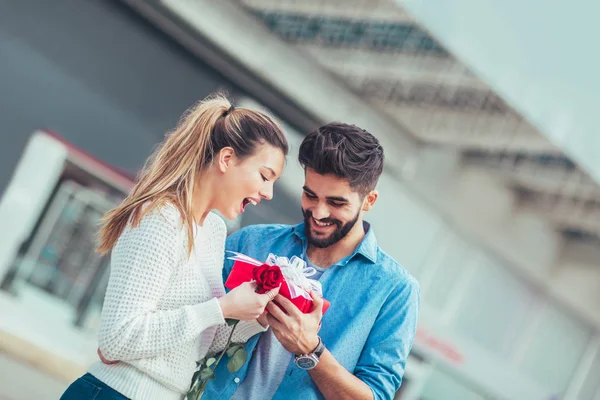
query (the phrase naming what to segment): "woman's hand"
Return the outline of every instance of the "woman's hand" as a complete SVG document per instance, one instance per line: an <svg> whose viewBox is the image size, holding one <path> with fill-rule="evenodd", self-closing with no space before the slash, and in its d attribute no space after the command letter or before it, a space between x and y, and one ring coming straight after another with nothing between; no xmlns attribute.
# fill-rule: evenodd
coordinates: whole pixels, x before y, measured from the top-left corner
<svg viewBox="0 0 600 400"><path fill-rule="evenodd" d="M256 288L256 284L252 282L245 282L222 297L218 299L224 316L226 318L241 320L255 320L263 313L267 304L279 293L279 287L263 294L259 294L255 292Z"/></svg>
<svg viewBox="0 0 600 400"><path fill-rule="evenodd" d="M103 355L100 349L101 348L97 348L97 353L99 357L104 364L110 365L118 363L120 361L115 361L107 360Z"/></svg>

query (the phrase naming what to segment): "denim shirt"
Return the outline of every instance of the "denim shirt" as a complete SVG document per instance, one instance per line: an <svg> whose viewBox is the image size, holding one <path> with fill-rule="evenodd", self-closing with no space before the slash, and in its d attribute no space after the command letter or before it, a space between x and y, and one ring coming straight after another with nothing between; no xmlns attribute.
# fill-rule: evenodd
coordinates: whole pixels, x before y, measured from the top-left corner
<svg viewBox="0 0 600 400"><path fill-rule="evenodd" d="M420 302L420 289L417 281L402 267L379 248L372 228L365 222L366 234L354 253L328 268L320 278L324 297L332 303L323 317L319 335L327 348L341 365L371 388L374 399L393 399L401 383L406 361L412 346L415 333ZM244 228L234 233L227 239L226 250L242 253L259 260L266 260L269 254L290 257L303 255L307 247L303 223L295 226L283 225L256 225ZM237 373L230 374L222 361L215 372L216 378L208 383L203 400L229 399L246 376L250 359L261 335L257 335L248 340L246 347L249 357L245 365ZM272 399L324 399L308 373L295 365L292 358L289 362L284 379ZM223 273L225 281L233 265L226 252Z"/></svg>

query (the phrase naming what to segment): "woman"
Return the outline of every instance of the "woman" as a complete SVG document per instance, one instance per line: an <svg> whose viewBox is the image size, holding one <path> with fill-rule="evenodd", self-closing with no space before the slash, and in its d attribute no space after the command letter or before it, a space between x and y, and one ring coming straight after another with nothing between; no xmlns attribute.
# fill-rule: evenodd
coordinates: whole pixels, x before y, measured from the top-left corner
<svg viewBox="0 0 600 400"><path fill-rule="evenodd" d="M187 393L197 361L209 352L224 348L229 328L225 323L225 317L242 320L236 328L233 341L243 341L266 329L256 321L278 289L262 295L255 293L253 284L247 283L225 294L221 275L226 234L224 222L210 211L215 209L228 219L233 219L248 206L272 198L273 184L280 176L288 149L287 141L279 127L265 114L242 108L234 108L223 95L215 95L201 102L186 113L175 130L169 134L147 163L128 197L104 217L99 249L103 254L112 250L110 278L103 307L99 332L99 351L106 360L119 360L109 365L101 362L93 364L85 375L74 382L63 395L61 399L180 399Z"/></svg>

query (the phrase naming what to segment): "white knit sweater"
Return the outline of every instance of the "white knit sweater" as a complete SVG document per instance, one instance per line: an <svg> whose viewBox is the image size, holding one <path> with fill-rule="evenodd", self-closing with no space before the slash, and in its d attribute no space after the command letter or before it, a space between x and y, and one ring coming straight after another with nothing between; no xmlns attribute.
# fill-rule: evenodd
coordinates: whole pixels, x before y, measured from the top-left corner
<svg viewBox="0 0 600 400"><path fill-rule="evenodd" d="M146 400L154 399L169 400L181 399L189 389L196 362L209 352L223 349L231 329L226 324L217 298L225 294L222 277L226 229L223 221L216 214L209 213L202 227L196 226L194 249L190 257L187 256L187 232L182 226L179 213L174 206L169 205L145 215L138 227L124 230L112 253L110 277L102 311L99 335L99 346L106 359L121 361L116 364L107 365L97 361L87 371L128 398ZM265 329L255 321L239 322L232 340L242 342Z"/></svg>

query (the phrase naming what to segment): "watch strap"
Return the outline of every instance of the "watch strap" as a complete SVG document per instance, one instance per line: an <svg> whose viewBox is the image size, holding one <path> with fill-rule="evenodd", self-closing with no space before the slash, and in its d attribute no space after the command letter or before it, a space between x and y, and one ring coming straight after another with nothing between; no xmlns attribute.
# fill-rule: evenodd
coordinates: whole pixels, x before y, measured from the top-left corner
<svg viewBox="0 0 600 400"><path fill-rule="evenodd" d="M316 348L312 353L313 354L318 358L322 355L325 349L325 347L321 338L319 336L319 343Z"/></svg>
<svg viewBox="0 0 600 400"><path fill-rule="evenodd" d="M318 336L318 340L319 340L317 347L311 352L304 354L295 354L296 358L304 356L313 355L314 355L318 358L321 356L325 349L325 347L320 336Z"/></svg>

